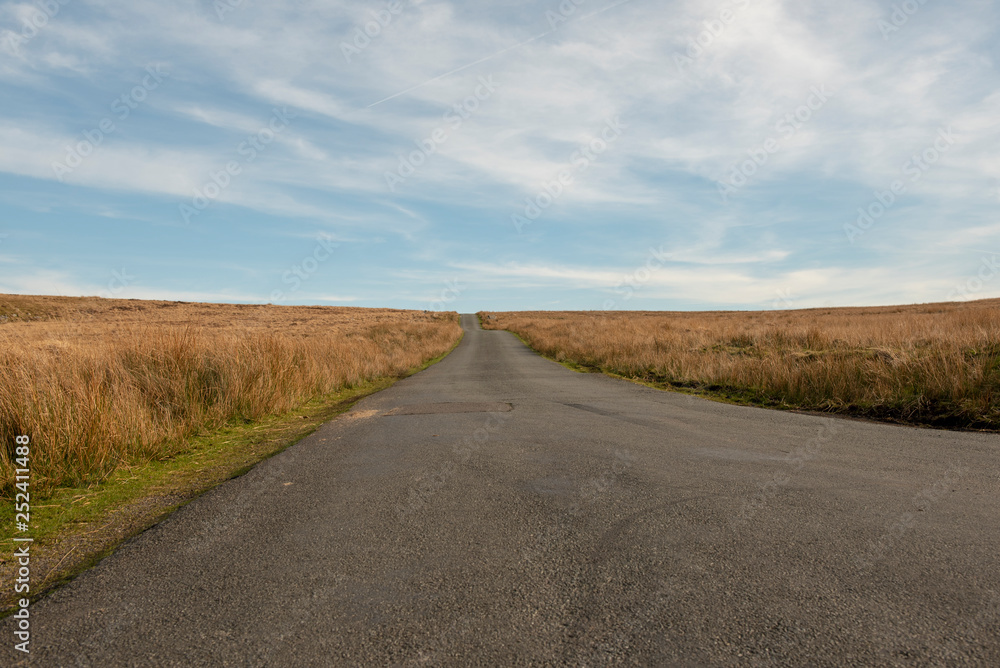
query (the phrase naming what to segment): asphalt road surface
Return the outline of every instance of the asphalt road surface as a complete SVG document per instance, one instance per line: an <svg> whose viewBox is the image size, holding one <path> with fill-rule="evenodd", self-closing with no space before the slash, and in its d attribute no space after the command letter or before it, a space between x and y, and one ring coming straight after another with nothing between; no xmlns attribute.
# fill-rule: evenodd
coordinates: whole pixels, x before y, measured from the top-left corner
<svg viewBox="0 0 1000 668"><path fill-rule="evenodd" d="M33 639L30 663L43 666L192 665L761 665L1000 665L1000 437L909 428L733 406L648 388L595 374L577 374L532 353L510 333L480 331L474 316L464 315L465 340L446 360L372 397L291 448L199 498L31 608ZM11 618L0 624L7 656L14 660Z"/></svg>

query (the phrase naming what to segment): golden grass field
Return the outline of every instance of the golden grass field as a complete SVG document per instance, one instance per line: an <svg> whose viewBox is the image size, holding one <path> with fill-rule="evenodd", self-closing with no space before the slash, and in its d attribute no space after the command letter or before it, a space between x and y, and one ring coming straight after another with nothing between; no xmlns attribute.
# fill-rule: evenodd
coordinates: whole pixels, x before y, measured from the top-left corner
<svg viewBox="0 0 1000 668"><path fill-rule="evenodd" d="M462 335L456 315L394 310L332 307L241 305L0 295L0 442L0 478L4 497L13 496L13 438L21 433L31 436L31 485L34 493L62 485L85 485L103 479L120 467L169 457L185 449L185 439L237 420L247 422L291 410L314 398L378 378L398 375L448 351Z"/></svg>
<svg viewBox="0 0 1000 668"><path fill-rule="evenodd" d="M558 361L615 374L667 388L705 393L749 404L815 410L939 427L1000 430L1000 299L969 302L869 308L828 308L788 311L729 312L482 312L484 328L514 331L534 349Z"/></svg>

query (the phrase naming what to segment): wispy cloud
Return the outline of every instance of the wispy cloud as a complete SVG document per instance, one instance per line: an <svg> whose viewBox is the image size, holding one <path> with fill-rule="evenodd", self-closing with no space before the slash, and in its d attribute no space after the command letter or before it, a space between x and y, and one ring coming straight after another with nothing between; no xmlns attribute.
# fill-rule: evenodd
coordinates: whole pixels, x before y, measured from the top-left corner
<svg viewBox="0 0 1000 668"><path fill-rule="evenodd" d="M318 272L304 300L408 305L459 271L471 284L456 305L591 306L650 248L667 245L674 257L644 288L642 307L709 307L767 303L772 292L795 288L797 305L938 300L975 268L977 248L1000 248L997 185L1000 181L1000 82L994 65L1000 9L985 0L925 4L897 30L885 31L893 3L869 0L801 4L787 0L570 3L486 6L438 0L407 0L361 49L358 35L372 19L369 8L349 2L246 3L220 17L209 2L68 2L29 40L13 41L40 6L15 2L0 7L0 46L8 38L0 68L0 195L7 208L0 230L11 235L2 252L35 272L3 281L0 290L65 292L100 289L108 267L130 261L154 266L134 294L214 295L219 299L266 299L283 268L303 255L316 228L359 242ZM911 179L914 159L928 164L868 230L852 241L843 229L897 180ZM242 168L193 222L181 220L177 209L235 160ZM54 170L106 117L116 124L69 174ZM185 287L165 268L184 262L191 247L207 257ZM154 90L134 92L152 64L169 70L169 82ZM287 129L270 138L266 123L276 108L296 114ZM942 127L956 136L947 152L928 153ZM540 212L520 231L510 221L533 201ZM600 148L602 127L615 118L624 129ZM101 236L101 260L73 252ZM256 277L228 271L227 262L262 267ZM250 137L265 143L250 161L239 149ZM123 97L137 104L123 120L111 106ZM391 189L385 176L404 170L406 179ZM496 84L489 95L481 95L484 78ZM740 184L720 198L720 183ZM570 176L553 197L551 183Z"/></svg>

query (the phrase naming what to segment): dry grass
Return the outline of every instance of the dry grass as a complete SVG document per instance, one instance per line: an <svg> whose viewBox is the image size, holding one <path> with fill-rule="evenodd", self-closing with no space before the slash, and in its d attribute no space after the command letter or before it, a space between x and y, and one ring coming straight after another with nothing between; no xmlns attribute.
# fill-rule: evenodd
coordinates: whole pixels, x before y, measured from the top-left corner
<svg viewBox="0 0 1000 668"><path fill-rule="evenodd" d="M971 302L873 308L852 308L757 312L523 312L483 314L485 328L511 330L544 355L592 369L610 372L665 387L708 393L751 404L828 411L887 420L955 428L1000 429L1000 299Z"/></svg>
<svg viewBox="0 0 1000 668"><path fill-rule="evenodd" d="M235 420L251 421L293 409L311 399L381 377L397 375L449 350L462 334L455 315L392 310L327 307L260 306L0 295L0 443L0 474L5 498L11 496L13 480L11 457L15 434L28 434L32 437L31 460L32 492L40 492L58 485L84 485L103 479L119 467L169 457L185 449L185 439Z"/></svg>

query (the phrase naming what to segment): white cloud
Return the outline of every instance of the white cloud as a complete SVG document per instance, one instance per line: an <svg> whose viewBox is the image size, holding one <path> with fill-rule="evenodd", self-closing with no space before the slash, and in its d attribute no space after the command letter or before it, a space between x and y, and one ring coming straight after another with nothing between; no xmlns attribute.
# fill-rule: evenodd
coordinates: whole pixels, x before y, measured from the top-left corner
<svg viewBox="0 0 1000 668"><path fill-rule="evenodd" d="M891 12L890 3L872 0L808 3L774 0L710 3L689 0L664 4L629 2L585 18L610 3L584 5L551 35L543 6L411 2L359 53L346 60L339 46L370 18L369 7L350 2L248 3L219 19L210 3L98 0L70 5L15 56L0 62L0 82L12 92L0 128L0 173L53 183L53 166L107 108L106 100L134 85L135 73L150 62L168 62L172 81L64 180L74 188L101 193L113 213L119 198L146 197L151 209L175 210L236 154L237 142L263 128L273 107L289 107L300 115L217 199L280 220L299 218L359 236L391 234L414 258L472 256L462 267L515 285L606 286L619 271L617 257L632 257L648 236L675 242L678 265L658 273L663 295L679 292L711 302L745 299L793 284L818 298L899 299L935 294L962 272L961 254L970 246L1000 247L994 190L1000 175L1000 93L990 45L996 42L996 11L990 3L972 2L967 13L926 3L901 31L884 40L876 22ZM573 244L579 266L555 263L552 248L519 248L508 217L570 164L573 153L616 117L627 127L531 230L546 245ZM847 244L839 230L872 195L900 178L903 162L932 144L939 129L953 126L959 139L859 244ZM770 137L781 144L727 206L715 194L714 181L725 178ZM394 194L387 189L384 174L440 127L448 136ZM735 16L681 72L675 62L726 7ZM834 94L788 137L777 122L805 104L818 86ZM447 110L475 95L483 76L498 84L456 128L444 119ZM629 230L604 248L589 249L579 230L611 224ZM936 252L940 278L929 279L906 264L907 248ZM12 28L38 8L27 2L0 7L0 26ZM745 226L776 228L748 242ZM495 260L515 256L526 261L514 267ZM40 203L23 201L21 208L41 212ZM410 90L369 109L370 103ZM492 236L502 226L509 237Z"/></svg>

